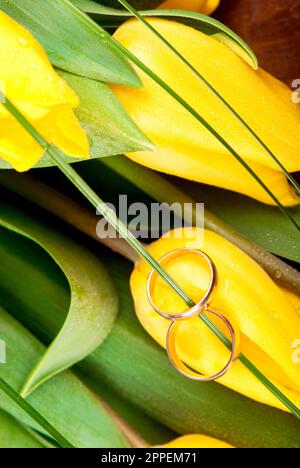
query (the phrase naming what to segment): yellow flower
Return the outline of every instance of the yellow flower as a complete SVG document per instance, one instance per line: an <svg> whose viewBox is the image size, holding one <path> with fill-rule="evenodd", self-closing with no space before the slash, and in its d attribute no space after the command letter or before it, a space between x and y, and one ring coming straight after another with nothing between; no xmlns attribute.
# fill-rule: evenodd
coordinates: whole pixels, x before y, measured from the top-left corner
<svg viewBox="0 0 300 468"><path fill-rule="evenodd" d="M180 437L169 443L160 448L169 448L173 449L184 448L201 448L210 449L214 448L223 449L229 449L233 447L223 442L213 438L202 435L195 434L191 435L187 435Z"/></svg>
<svg viewBox="0 0 300 468"><path fill-rule="evenodd" d="M215 263L218 271L218 283L211 307L221 311L241 332L241 351L297 405L300 406L300 332L300 316L295 308L296 300L294 296L288 295L277 286L259 265L238 248L213 232L206 231L203 242L203 230L192 228L186 231L184 238L164 237L152 244L149 250L156 260L174 249L184 247L200 249L209 255ZM228 360L229 352L215 335L197 317L186 321L179 323L176 339L177 351L180 357L188 366L205 375L212 375L222 369ZM136 267L131 278L131 287L137 315L144 328L160 345L165 346L167 332L170 322L157 314L151 307L146 295L146 284L150 268L146 262L142 261ZM199 260L197 255L181 257L169 264L166 268L169 273L196 302L202 298L209 282L209 271ZM282 409L286 409L243 365L240 361L236 361L228 373L218 381L224 385L255 400ZM154 292L155 304L168 313L177 313L187 308L176 294L159 279Z"/></svg>
<svg viewBox="0 0 300 468"><path fill-rule="evenodd" d="M209 15L219 6L221 0L166 0L159 8L174 9L181 9L194 11Z"/></svg>
<svg viewBox="0 0 300 468"><path fill-rule="evenodd" d="M29 32L0 10L0 37L1 91L35 127L49 143L53 143L68 155L78 157L87 157L89 153L89 146L87 137L75 116L73 109L79 105L79 99L62 78L57 75L51 65L43 49ZM26 171L36 164L43 154L43 150L4 107L0 104L0 157L8 162L19 171Z"/></svg>
<svg viewBox="0 0 300 468"><path fill-rule="evenodd" d="M163 35L187 58L239 113L275 154L291 173L300 170L300 107L292 102L290 89L261 69L255 70L232 50L212 37L190 27L174 22L153 18L150 23ZM145 74L138 70L144 85L141 89L129 89L119 85L111 87L131 116L157 146L157 152L139 152L127 155L134 161L157 170L195 181L217 186L245 194L268 204L274 203L261 187L220 143L178 103ZM298 204L299 199L276 164L242 125L208 89L143 25L136 21L129 21L119 28L114 37L154 71L203 116L233 147L281 201L286 206Z"/></svg>

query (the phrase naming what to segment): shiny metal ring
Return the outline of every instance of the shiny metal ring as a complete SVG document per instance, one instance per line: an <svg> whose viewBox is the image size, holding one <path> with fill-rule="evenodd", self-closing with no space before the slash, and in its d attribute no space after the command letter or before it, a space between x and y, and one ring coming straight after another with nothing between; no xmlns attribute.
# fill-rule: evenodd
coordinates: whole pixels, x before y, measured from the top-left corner
<svg viewBox="0 0 300 468"><path fill-rule="evenodd" d="M196 304L192 307L180 313L174 314L169 314L159 309L154 302L153 297L154 288L158 278L158 273L154 270L151 271L148 277L147 286L147 297L153 309L163 318L174 321L184 320L200 314L207 309L215 287L217 283L217 271L214 263L209 256L200 250L185 248L179 248L168 253L158 260L158 262L163 268L173 260L181 256L192 254L198 255L207 262L211 275L209 284L206 292L203 298Z"/></svg>
<svg viewBox="0 0 300 468"><path fill-rule="evenodd" d="M222 320L225 324L229 331L231 336L232 346L230 357L227 363L222 370L213 375L206 377L199 373L194 371L184 364L182 360L179 357L176 348L176 334L177 328L180 324L179 322L173 321L169 328L167 336L166 344L168 356L174 368L183 375L188 378L195 381L200 382L207 382L214 381L220 378L226 374L231 367L233 363L237 357L237 343L236 334L231 324L227 318L221 314L211 309L206 309L205 314L210 313L216 316Z"/></svg>

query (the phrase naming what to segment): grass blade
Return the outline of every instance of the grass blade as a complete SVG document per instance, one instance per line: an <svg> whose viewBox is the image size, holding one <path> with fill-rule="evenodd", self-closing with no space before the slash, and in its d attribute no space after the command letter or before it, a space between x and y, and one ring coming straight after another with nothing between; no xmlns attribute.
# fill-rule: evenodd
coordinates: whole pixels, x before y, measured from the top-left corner
<svg viewBox="0 0 300 468"><path fill-rule="evenodd" d="M1 411L0 412L0 449L15 448L46 448L42 440L40 440L17 421L9 415Z"/></svg>
<svg viewBox="0 0 300 468"><path fill-rule="evenodd" d="M18 393L0 376L0 389L9 397L36 422L51 436L59 443L62 448L74 448L72 444L65 439L43 416Z"/></svg>

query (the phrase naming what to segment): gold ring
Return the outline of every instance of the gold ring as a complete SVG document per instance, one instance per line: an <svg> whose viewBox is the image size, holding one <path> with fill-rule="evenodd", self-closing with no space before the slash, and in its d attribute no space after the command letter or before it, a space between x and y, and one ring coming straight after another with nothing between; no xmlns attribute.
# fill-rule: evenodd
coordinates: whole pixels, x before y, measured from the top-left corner
<svg viewBox="0 0 300 468"><path fill-rule="evenodd" d="M148 277L147 286L147 297L153 309L161 316L166 319L174 321L187 319L200 314L207 309L214 290L217 283L217 272L214 263L208 255L201 251L196 249L180 248L168 253L158 260L158 262L163 268L173 260L181 256L184 256L193 253L199 256L207 262L210 270L210 282L203 298L196 304L192 307L180 313L174 314L170 314L163 311L157 307L153 299L154 288L159 276L155 270L151 271Z"/></svg>
<svg viewBox="0 0 300 468"><path fill-rule="evenodd" d="M207 309L205 313L210 313L216 316L222 320L225 324L230 333L232 346L230 357L226 365L220 371L213 375L207 377L191 369L183 363L183 361L179 358L176 347L176 333L179 323L178 321L173 321L169 328L166 341L167 349L168 356L172 364L176 370L186 377L195 381L202 382L207 382L214 381L220 378L226 374L231 367L237 356L237 343L236 334L234 329L228 319L223 315L211 309Z"/></svg>

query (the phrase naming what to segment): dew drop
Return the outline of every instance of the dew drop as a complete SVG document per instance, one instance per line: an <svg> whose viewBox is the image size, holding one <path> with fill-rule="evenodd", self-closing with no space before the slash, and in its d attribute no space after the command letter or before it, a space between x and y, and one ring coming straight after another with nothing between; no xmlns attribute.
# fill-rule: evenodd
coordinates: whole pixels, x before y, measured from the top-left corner
<svg viewBox="0 0 300 468"><path fill-rule="evenodd" d="M24 46L22 47L27 47L28 45L28 40L26 38L20 37L19 37L18 41L20 45Z"/></svg>
<svg viewBox="0 0 300 468"><path fill-rule="evenodd" d="M282 275L282 272L279 270L278 269L275 273L275 278L277 279L281 279Z"/></svg>

